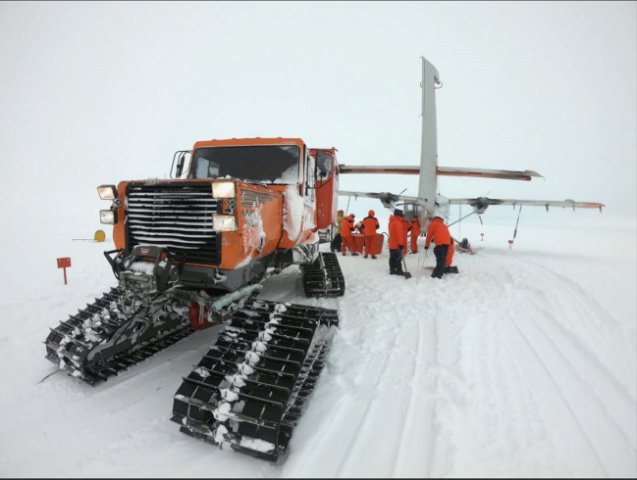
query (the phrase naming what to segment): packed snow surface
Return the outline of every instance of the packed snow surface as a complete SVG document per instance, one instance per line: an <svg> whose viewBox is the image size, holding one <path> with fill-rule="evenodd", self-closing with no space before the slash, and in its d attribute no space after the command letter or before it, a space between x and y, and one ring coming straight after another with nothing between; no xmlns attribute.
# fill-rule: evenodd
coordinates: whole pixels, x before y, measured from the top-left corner
<svg viewBox="0 0 637 480"><path fill-rule="evenodd" d="M462 232L478 250L475 255L455 254L459 274L432 280L433 253L405 257L412 279L389 275L386 249L376 260L338 255L347 283L345 296L335 299L304 298L299 267L291 267L268 281L259 296L264 299L338 308L341 323L314 394L290 442L288 459L279 466L203 443L179 432L179 425L169 421L176 389L209 348L213 329L200 331L95 388L86 385L62 372L55 373L55 366L45 359L43 342L51 328L116 283L102 252L113 248L112 243L76 242L67 239L27 240L20 248L33 254L10 257L3 263L0 344L0 475L23 477L238 477L420 477L637 476L637 379L635 219L621 220L597 213L556 211L536 222L523 222L513 247L509 247L513 226L462 224ZM59 256L73 257L67 286L54 261Z"/></svg>

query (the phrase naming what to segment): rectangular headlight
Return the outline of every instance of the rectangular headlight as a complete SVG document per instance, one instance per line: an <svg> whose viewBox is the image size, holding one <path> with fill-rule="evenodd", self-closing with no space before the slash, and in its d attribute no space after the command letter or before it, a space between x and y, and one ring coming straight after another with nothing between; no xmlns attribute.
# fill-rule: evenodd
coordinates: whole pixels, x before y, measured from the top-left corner
<svg viewBox="0 0 637 480"><path fill-rule="evenodd" d="M212 185L213 198L235 198L235 182L214 182Z"/></svg>
<svg viewBox="0 0 637 480"><path fill-rule="evenodd" d="M113 211L109 209L110 210L100 210L100 222L103 224L109 224L113 225L118 222L117 221L117 212Z"/></svg>
<svg viewBox="0 0 637 480"><path fill-rule="evenodd" d="M113 200L117 198L117 191L115 185L102 185L97 188L99 197L103 200Z"/></svg>
<svg viewBox="0 0 637 480"><path fill-rule="evenodd" d="M213 215L212 220L213 218L213 231L233 231L237 230L237 227L235 217L231 215Z"/></svg>

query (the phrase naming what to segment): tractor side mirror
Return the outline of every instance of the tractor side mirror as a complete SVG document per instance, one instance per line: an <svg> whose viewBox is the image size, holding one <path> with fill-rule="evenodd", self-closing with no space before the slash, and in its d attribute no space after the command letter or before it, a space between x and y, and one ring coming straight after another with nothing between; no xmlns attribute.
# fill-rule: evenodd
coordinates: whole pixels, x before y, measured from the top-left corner
<svg viewBox="0 0 637 480"><path fill-rule="evenodd" d="M175 174L177 178L181 177L183 170L185 154L182 152L177 161L176 172Z"/></svg>
<svg viewBox="0 0 637 480"><path fill-rule="evenodd" d="M173 157L173 161L171 167L171 173L170 178L181 178L185 166L186 154L190 154L190 151L177 151Z"/></svg>

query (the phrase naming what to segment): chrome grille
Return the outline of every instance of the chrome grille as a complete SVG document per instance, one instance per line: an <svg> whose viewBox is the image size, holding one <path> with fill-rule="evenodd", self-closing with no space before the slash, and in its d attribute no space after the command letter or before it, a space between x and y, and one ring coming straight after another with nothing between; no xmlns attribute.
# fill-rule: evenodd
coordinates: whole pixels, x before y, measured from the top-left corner
<svg viewBox="0 0 637 480"><path fill-rule="evenodd" d="M220 264L219 235L212 230L212 215L217 212L218 203L216 199L212 198L211 183L174 184L128 185L126 204L127 225L127 244L128 248L143 244L165 247L172 253L185 256L185 260L199 263Z"/></svg>

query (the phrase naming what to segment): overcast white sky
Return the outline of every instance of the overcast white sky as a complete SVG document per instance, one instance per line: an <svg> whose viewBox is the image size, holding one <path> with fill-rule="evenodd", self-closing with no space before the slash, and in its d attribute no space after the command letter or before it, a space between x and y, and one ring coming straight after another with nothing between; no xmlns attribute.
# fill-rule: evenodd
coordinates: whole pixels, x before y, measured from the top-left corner
<svg viewBox="0 0 637 480"><path fill-rule="evenodd" d="M99 226L97 211L107 205L98 199L95 186L124 179L165 177L174 151L190 147L199 139L259 136L301 136L309 146L337 146L341 164L418 164L420 153L420 55L435 64L445 86L437 92L439 165L536 170L547 178L528 182L441 178L440 187L444 196L488 195L492 197L589 200L607 203L607 214L636 215L637 106L637 2L629 2L163 2L0 2L0 135L2 207L2 225L21 229L25 221L51 230L51 234L90 235ZM415 177L343 176L341 189L417 193Z"/></svg>

